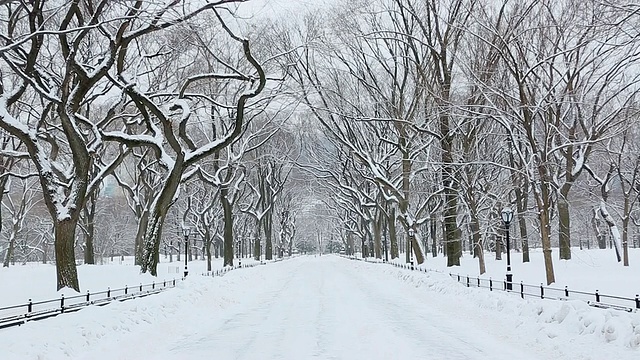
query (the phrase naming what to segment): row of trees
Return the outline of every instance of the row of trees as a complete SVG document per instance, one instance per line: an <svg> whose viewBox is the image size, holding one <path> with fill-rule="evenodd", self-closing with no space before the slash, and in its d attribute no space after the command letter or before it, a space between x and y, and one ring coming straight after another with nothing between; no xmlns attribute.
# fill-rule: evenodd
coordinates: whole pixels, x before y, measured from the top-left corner
<svg viewBox="0 0 640 360"><path fill-rule="evenodd" d="M39 204L46 209L52 230L58 288L69 287L79 290L76 266L77 229L82 229L84 258L89 264L94 262L99 189L111 175L123 190L138 229L134 232L136 261L143 271L155 275L161 248L163 228L172 205L180 199L187 201L182 223L195 224L205 242L215 239L216 201L221 203L225 265L233 263L233 216L236 208L251 216L267 238L266 257L272 256L271 239L276 201L290 170L281 159L290 153L271 155L257 151L277 136L286 139L283 123L290 114L289 104L277 103L277 97L281 92L281 73L273 59L279 57L263 43L239 36L241 29L232 13L240 0L222 0L198 3L180 2L50 1L38 0L28 2L10 1L1 3L2 31L0 101L0 126L3 137L1 156L0 193L4 195L12 216L30 211L26 204ZM289 242L295 232L292 216L288 214L282 222L282 238ZM41 190L34 193L35 202L29 202L12 183L32 190L36 178ZM19 245L10 235L4 254L9 260ZM11 235L20 231L21 221L14 222ZM291 214L291 204L282 203L281 207ZM10 208L13 202L23 204L21 208Z"/></svg>
<svg viewBox="0 0 640 360"><path fill-rule="evenodd" d="M586 235L572 227L571 219L583 212L590 214L598 240L610 231L619 261L628 266L627 244L632 225L640 225L638 206L640 161L638 125L640 121L639 87L640 6L626 1L581 0L488 2L475 0L428 1L383 0L349 3L324 14L312 15L280 42L282 49L302 45L289 61L298 60L289 73L313 120L321 124L321 137L307 140L311 159L306 166L331 196L328 206L341 214L348 249L355 248L349 234L371 239L375 256L380 257L381 228L389 232L391 257L398 257L397 219L407 235L409 229L435 236L439 221L449 267L460 264L462 237L470 237L483 274L486 239L503 227L497 215L504 206L514 207L525 261L529 261L528 243L532 237L543 247L547 283L555 282L551 243L558 245L560 259L569 259L577 237ZM424 262L424 248L419 236L409 240L418 263Z"/></svg>
<svg viewBox="0 0 640 360"><path fill-rule="evenodd" d="M199 2L38 1L10 1L1 3L0 124L2 131L0 179L6 239L5 259L27 245L16 240L25 214L46 209L52 234L44 243L54 245L59 288L67 286L79 290L75 259L79 237L86 263L95 261L96 220L102 208L98 190L111 178L124 192L133 230L122 238L135 238L132 252L143 271L154 275L163 247L177 247L162 232L171 223L171 238L184 226L193 226L208 256L221 250L225 265L232 265L237 244L267 258L293 251L295 238L304 239L304 249L332 247L340 240L348 254L358 250L381 258L386 244L392 258L411 248L418 263L424 262L428 235L435 256L439 242L450 266L460 265L464 239L468 239L484 273L484 252L501 225L498 214L505 205L515 208L524 261L528 261L529 241L542 244L548 284L554 281L551 245L558 244L560 258L569 260L577 232L570 220L588 213L598 240L611 233L619 258L628 264L627 241L632 224L638 225L639 170L637 91L640 5L620 0L559 1L403 0L354 1L298 18L245 25L233 16L238 0ZM323 229L312 222L320 216L326 223ZM497 237L492 248L501 252Z"/></svg>

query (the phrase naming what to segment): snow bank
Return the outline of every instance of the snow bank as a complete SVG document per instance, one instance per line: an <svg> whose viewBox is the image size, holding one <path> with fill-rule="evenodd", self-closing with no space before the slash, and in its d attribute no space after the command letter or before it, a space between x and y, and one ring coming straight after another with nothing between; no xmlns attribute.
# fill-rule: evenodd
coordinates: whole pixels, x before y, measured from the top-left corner
<svg viewBox="0 0 640 360"><path fill-rule="evenodd" d="M437 294L445 298L455 298L473 311L478 309L491 311L506 319L513 319L516 327L531 333L539 343L547 343L561 350L566 342L575 342L578 336L588 343L595 341L631 351L627 355L632 354L634 358L640 358L640 313L608 309L595 308L582 301L572 300L568 301L535 299L521 299L517 294L472 287L468 288L452 279L446 274L436 272L420 273L381 264L365 264L361 266L375 266L383 268L382 272L419 288L424 288L427 294ZM614 358L609 355L602 355L606 358Z"/></svg>

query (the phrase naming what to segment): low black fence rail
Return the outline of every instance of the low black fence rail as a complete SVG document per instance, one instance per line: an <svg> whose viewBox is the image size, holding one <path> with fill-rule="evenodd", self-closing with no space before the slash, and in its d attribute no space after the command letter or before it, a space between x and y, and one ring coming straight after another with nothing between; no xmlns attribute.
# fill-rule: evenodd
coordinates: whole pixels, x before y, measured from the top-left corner
<svg viewBox="0 0 640 360"><path fill-rule="evenodd" d="M466 276L458 274L448 273L450 277L468 287L472 287L485 288L491 291L503 291L519 295L523 300L525 297L534 298L560 300L578 300L586 302L589 305L594 307L621 310L629 312L636 312L640 310L640 294L636 294L635 298L604 294L595 289L595 292L590 292L571 290L566 286L563 288L544 286L543 284L537 285L513 282L509 290L507 280L496 280L477 277ZM436 272L443 273L442 271L422 268L410 264L390 262L386 262L378 259L372 259L342 256L348 259L373 263L381 263L393 265L395 267L422 272Z"/></svg>
<svg viewBox="0 0 640 360"><path fill-rule="evenodd" d="M107 290L93 293L89 291L85 294L70 296L66 297L62 294L60 298L40 301L33 301L30 298L27 303L3 307L0 307L0 329L14 326L18 326L30 321L35 321L50 318L65 313L74 312L91 305L103 306L113 301L123 301L159 293L169 288L175 287L177 282L185 280L185 277L179 279L175 279L147 284L140 284L136 286L126 286L122 288L115 289L107 288ZM246 264L241 264L231 267L226 267L218 270L202 273L203 276L221 276L232 270L242 268L249 268L273 262L283 261L292 257L285 257L272 260Z"/></svg>
<svg viewBox="0 0 640 360"><path fill-rule="evenodd" d="M167 281L155 282L148 284L140 284L136 286L128 286L114 289L108 288L104 291L94 292L87 291L86 294L65 297L63 293L60 298L40 301L33 301L30 298L27 303L4 307L0 307L0 329L13 326L21 325L29 321L36 321L56 316L63 313L74 312L88 306L94 305L103 306L115 300L122 301L135 298L138 298L161 292L169 288L175 287L177 281L181 281L184 279L175 279Z"/></svg>
<svg viewBox="0 0 640 360"><path fill-rule="evenodd" d="M587 302L590 306L605 308L610 308L632 312L640 310L640 295L636 294L634 298L605 294L595 290L595 292L590 292L571 290L566 286L564 288L545 286L542 284L538 285L526 284L522 282L519 283L513 282L509 288L507 281L497 281L490 278L489 279L449 273L449 276L468 287L488 288L490 291L497 290L517 294L523 299L527 297L532 298L563 300L579 300Z"/></svg>
<svg viewBox="0 0 640 360"><path fill-rule="evenodd" d="M231 266L224 267L224 268L213 271L208 271L204 273L200 274L203 276L221 276L232 270L243 268L250 268L261 265L264 265L268 262L259 262L261 263L255 262L257 263L243 264L235 265L231 267ZM274 260L273 262L282 261L280 260Z"/></svg>

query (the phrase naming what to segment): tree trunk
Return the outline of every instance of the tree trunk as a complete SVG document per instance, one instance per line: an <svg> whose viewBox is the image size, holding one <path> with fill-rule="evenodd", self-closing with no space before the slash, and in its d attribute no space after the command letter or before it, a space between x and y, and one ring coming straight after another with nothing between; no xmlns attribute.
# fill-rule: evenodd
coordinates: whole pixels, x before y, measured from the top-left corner
<svg viewBox="0 0 640 360"><path fill-rule="evenodd" d="M272 212L271 210L266 213L263 222L265 238L265 260L273 260L273 253L272 230Z"/></svg>
<svg viewBox="0 0 640 360"><path fill-rule="evenodd" d="M391 260L399 257L398 245L396 227L396 211L394 207L392 207L389 214L388 221L389 236L390 246Z"/></svg>
<svg viewBox="0 0 640 360"><path fill-rule="evenodd" d="M254 259L258 261L262 260L261 259L261 241L259 237L256 237L254 241Z"/></svg>
<svg viewBox="0 0 640 360"><path fill-rule="evenodd" d="M623 232L622 237L623 259L623 266L629 266L629 262L628 241L628 234L629 222L629 218L628 216L624 218L623 219Z"/></svg>
<svg viewBox="0 0 640 360"><path fill-rule="evenodd" d="M473 209L471 212L471 221L470 226L472 234L473 244L473 255L478 258L479 268L479 272L481 275L486 272L483 247L482 242L480 231L480 225L479 220L477 216L477 212L474 203Z"/></svg>
<svg viewBox="0 0 640 360"><path fill-rule="evenodd" d="M600 204L599 210L601 217L608 226L610 231L612 247L614 247L616 254L617 260L618 262L622 261L623 252L620 237L620 233L614 220L606 208L606 203L603 199Z"/></svg>
<svg viewBox="0 0 640 360"><path fill-rule="evenodd" d="M85 218L86 232L85 236L84 259L84 264L95 264L95 257L93 239L94 241L95 227L95 215L97 199L97 195L94 193L89 196L88 202L85 206Z"/></svg>
<svg viewBox="0 0 640 360"><path fill-rule="evenodd" d="M444 236L447 258L447 266L459 266L462 252L460 237L460 232L457 225L457 192L453 185L454 182L452 174L453 168L449 166L445 166L443 170L445 192L444 227ZM445 161L445 164L453 162L451 161Z"/></svg>
<svg viewBox="0 0 640 360"><path fill-rule="evenodd" d="M412 244L411 248L415 256L416 262L417 264L421 264L424 263L425 259L424 254L420 245L420 241L418 240L419 236L416 235L411 238ZM414 234L418 234L415 224L414 225Z"/></svg>
<svg viewBox="0 0 640 360"><path fill-rule="evenodd" d="M569 206L568 202L564 193L569 191L564 191L565 185L561 190L557 201L558 217L559 232L558 236L559 242L559 258L567 260L571 259L570 238L570 217Z"/></svg>
<svg viewBox="0 0 640 360"><path fill-rule="evenodd" d="M450 130L449 123L449 114L444 112L439 115L439 120L441 139L440 143L442 152L441 158L443 164L441 172L445 200L444 205L444 229L443 238L445 243L447 258L447 266L459 266L462 253L460 234L457 224L457 201L458 195L454 173L453 144L453 135ZM443 92L444 98L448 100L448 85ZM448 108L446 104L443 104L443 109Z"/></svg>
<svg viewBox="0 0 640 360"><path fill-rule="evenodd" d="M623 231L622 236L623 260L623 266L629 266L628 240L629 227L630 219L630 201L628 197L629 196L625 196L624 201L623 213L624 213L622 220Z"/></svg>
<svg viewBox="0 0 640 360"><path fill-rule="evenodd" d="M141 271L144 273L148 271L152 276L157 276L157 266L159 259L160 238L162 233L162 229L167 210L157 209L157 211L153 211L153 213L149 215L149 220L145 230L144 243L144 250L143 261L141 265ZM178 249L178 255L181 253Z"/></svg>
<svg viewBox="0 0 640 360"><path fill-rule="evenodd" d="M67 219L55 222L55 252L57 276L57 290L67 287L71 288L78 292L80 291L75 260L74 244L75 238L75 232L78 219L67 218Z"/></svg>
<svg viewBox="0 0 640 360"><path fill-rule="evenodd" d="M142 265L144 257L144 237L145 231L148 225L149 217L149 212L146 208L145 210L143 210L141 215L138 219L138 224L135 241L134 248L135 265ZM171 255L174 249L170 249Z"/></svg>
<svg viewBox="0 0 640 360"><path fill-rule="evenodd" d="M405 263L410 263L411 258L411 254L410 250L411 246L410 242L411 240L407 234L405 242Z"/></svg>
<svg viewBox="0 0 640 360"><path fill-rule="evenodd" d="M175 161L174 167L170 172L161 191L155 198L152 204L143 240L143 257L141 267L143 273L149 271L151 275L157 276L157 265L159 261L159 254L163 225L168 211L181 180L182 174L182 158Z"/></svg>
<svg viewBox="0 0 640 360"><path fill-rule="evenodd" d="M205 230L204 239L204 250L206 258L207 266L207 270L208 272L212 271L212 255L211 250L212 240L210 231L208 228Z"/></svg>
<svg viewBox="0 0 640 360"><path fill-rule="evenodd" d="M425 259L418 240L418 236L412 236L414 237L410 237L412 251L416 258L416 263L419 264L423 264Z"/></svg>
<svg viewBox="0 0 640 360"><path fill-rule="evenodd" d="M48 252L48 247L49 243L45 239L43 242L43 255L42 262L43 264L47 264L47 260L48 260L47 256Z"/></svg>
<svg viewBox="0 0 640 360"><path fill-rule="evenodd" d="M4 257L3 267L9 267L14 256L15 248L15 237L12 233L9 239L7 249L5 253L5 259Z"/></svg>
<svg viewBox="0 0 640 360"><path fill-rule="evenodd" d="M223 218L224 228L223 233L224 243L223 266L233 266L234 253L233 232L233 211L232 206L227 197L229 191L227 186L222 186L220 190L220 199L222 204L223 210Z"/></svg>
<svg viewBox="0 0 640 360"><path fill-rule="evenodd" d="M409 222L410 189L410 177L412 169L412 160L407 149L407 139L403 129L403 133L400 139L400 147L402 150L403 159L402 160L402 185L403 197L398 205L406 229L411 227L415 230L415 219L413 219ZM406 249L407 257L407 262L410 262L410 256L409 251L412 250L416 257L416 262L421 265L424 261L424 255L421 248L415 240L415 236L411 240L407 235L407 245ZM409 247L409 242L413 245Z"/></svg>
<svg viewBox="0 0 640 360"><path fill-rule="evenodd" d="M518 220L520 235L522 242L522 249L523 263L531 262L530 261L529 249L528 242L528 234L526 220L524 216L524 212L527 208L521 208L521 202L517 201L518 212L517 216Z"/></svg>
<svg viewBox="0 0 640 360"><path fill-rule="evenodd" d="M545 262L545 269L546 273L547 285L549 285L555 282L555 277L554 273L551 253L551 249L549 229L550 226L548 217L548 213L545 211L541 211L540 215L541 225L541 234L543 250L543 255Z"/></svg>
<svg viewBox="0 0 640 360"><path fill-rule="evenodd" d="M353 239L353 235L350 231L348 232L347 233L347 255L352 256L356 255L355 254L355 248Z"/></svg>
<svg viewBox="0 0 640 360"><path fill-rule="evenodd" d="M383 258L382 257L381 235L382 213L383 212L379 211L372 221L373 230L374 250L374 256L379 259Z"/></svg>
<svg viewBox="0 0 640 360"><path fill-rule="evenodd" d="M8 176L3 176L5 177L0 178L0 234L3 230L2 219L3 219L2 214L2 205L3 197L6 191L6 185L9 178ZM3 263L3 267L9 267L10 260L14 251L13 248L14 245L10 240L7 249L5 253L5 257ZM6 159L3 159L3 163L0 165L0 169L3 169L2 174L4 174L8 171L9 165L14 162L8 158Z"/></svg>
<svg viewBox="0 0 640 360"><path fill-rule="evenodd" d="M539 165L539 169L538 169L541 179L539 183L540 188L533 191L536 201L539 221L540 223L540 232L543 251L543 255L545 262L545 268L547 284L548 285L555 282L555 278L551 253L550 227L549 210L549 199L550 193L549 184L545 181L548 177L543 165Z"/></svg>
<svg viewBox="0 0 640 360"><path fill-rule="evenodd" d="M438 252L437 241L437 218L435 212L432 212L430 218L430 232L432 243L432 255L433 257L437 257Z"/></svg>
<svg viewBox="0 0 640 360"><path fill-rule="evenodd" d="M600 222L599 212L597 208L593 208L592 226L595 234L599 249L606 249L606 238L603 232L601 231L599 226Z"/></svg>

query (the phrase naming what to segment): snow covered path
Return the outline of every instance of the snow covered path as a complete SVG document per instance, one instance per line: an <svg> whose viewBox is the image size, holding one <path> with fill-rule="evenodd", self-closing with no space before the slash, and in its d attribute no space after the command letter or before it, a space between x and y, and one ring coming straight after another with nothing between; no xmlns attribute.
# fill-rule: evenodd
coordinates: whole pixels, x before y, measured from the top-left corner
<svg viewBox="0 0 640 360"><path fill-rule="evenodd" d="M609 348L607 343L593 344L592 339L573 339L558 346L546 339L562 337L556 332L536 334L541 327L525 326L525 321L493 310L478 307L473 298L464 294L476 294L456 284L451 285L462 290L462 297L442 292L435 282L430 285L415 278L428 276L386 266L351 261L333 256L297 258L280 263L233 271L221 278L192 277L179 288L159 295L98 308L91 308L45 321L0 331L0 349L14 359L349 359L550 359L601 358L603 351L620 359L639 354L629 349ZM509 295L485 292L489 296L504 296L522 304L521 300Z"/></svg>
<svg viewBox="0 0 640 360"><path fill-rule="evenodd" d="M472 326L455 312L445 313L435 304L430 304L426 294L416 298L415 293L406 293L412 287L398 283L406 289L387 289L374 276L368 276L343 259L325 256L311 261L293 261L286 265L290 267L287 272L279 272L260 287L239 306L221 317L213 316L208 326L186 327L180 331L184 336L169 342L162 348L154 349L153 358L204 358L213 352L223 359L333 359L350 358L369 359L422 358L427 354L434 359L527 359L531 358L521 349L485 334L484 326ZM207 322L207 316L203 315L200 321ZM394 295L404 291L404 296Z"/></svg>

